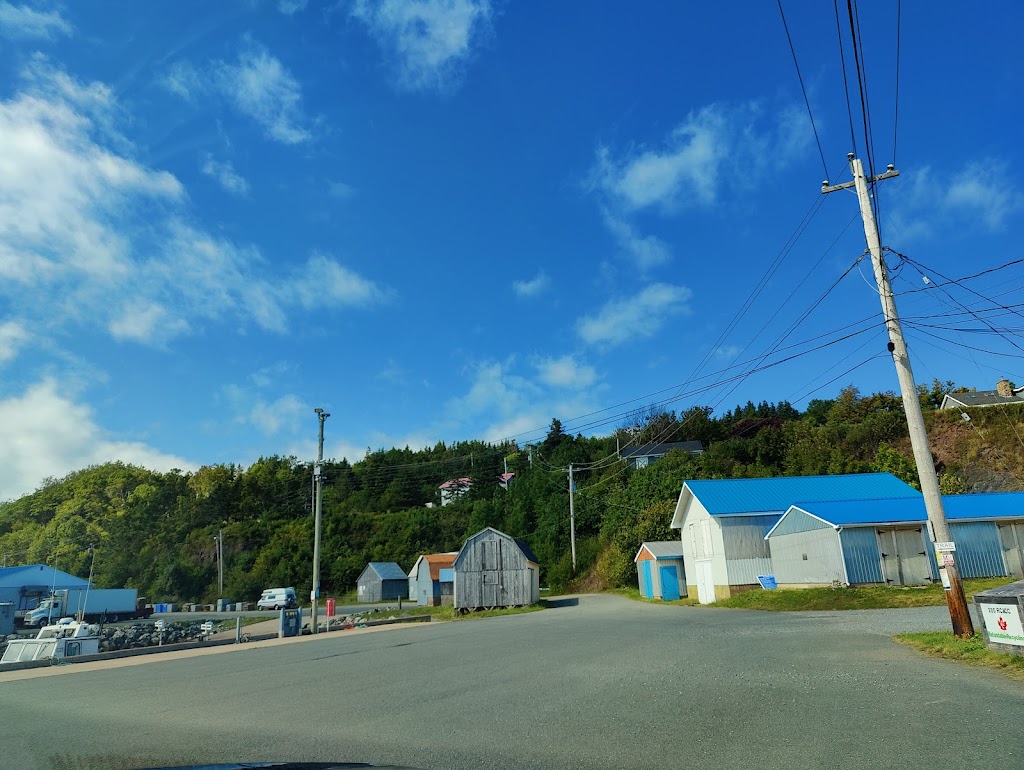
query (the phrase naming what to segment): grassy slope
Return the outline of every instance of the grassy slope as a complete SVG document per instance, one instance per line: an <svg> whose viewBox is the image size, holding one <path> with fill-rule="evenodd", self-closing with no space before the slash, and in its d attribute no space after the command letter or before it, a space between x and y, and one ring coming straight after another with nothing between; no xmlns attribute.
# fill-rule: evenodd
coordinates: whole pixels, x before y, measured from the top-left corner
<svg viewBox="0 0 1024 770"><path fill-rule="evenodd" d="M1017 655L992 651L986 647L981 636L977 635L968 639L955 638L951 632L944 631L926 632L901 634L893 637L898 641L931 656L951 660L965 664L995 669L1015 679L1024 680L1024 657Z"/></svg>

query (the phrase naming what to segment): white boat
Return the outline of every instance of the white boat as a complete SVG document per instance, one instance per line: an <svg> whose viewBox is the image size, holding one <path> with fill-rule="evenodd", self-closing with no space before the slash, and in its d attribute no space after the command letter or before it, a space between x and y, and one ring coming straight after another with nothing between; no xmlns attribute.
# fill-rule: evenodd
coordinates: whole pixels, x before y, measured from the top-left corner
<svg viewBox="0 0 1024 770"><path fill-rule="evenodd" d="M100 640L98 625L75 621L73 618L63 618L55 624L42 627L35 638L10 640L0 660L0 664L37 660L73 658L78 656L98 653Z"/></svg>

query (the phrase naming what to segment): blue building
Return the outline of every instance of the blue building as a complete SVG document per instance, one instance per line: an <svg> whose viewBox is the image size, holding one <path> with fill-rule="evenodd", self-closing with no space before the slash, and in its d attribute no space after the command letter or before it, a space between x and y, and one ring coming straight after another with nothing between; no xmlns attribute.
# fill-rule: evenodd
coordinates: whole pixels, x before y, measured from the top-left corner
<svg viewBox="0 0 1024 770"><path fill-rule="evenodd" d="M89 585L88 581L57 569L51 565L35 564L0 568L0 603L13 603L15 611L19 617L26 611L35 608L41 599L48 595L53 589L85 588Z"/></svg>
<svg viewBox="0 0 1024 770"><path fill-rule="evenodd" d="M681 541L644 541L634 560L637 566L638 576L638 586L642 597L649 598L657 598L667 601L677 600L687 595L686 582Z"/></svg>
<svg viewBox="0 0 1024 770"><path fill-rule="evenodd" d="M364 568L357 581L357 602L379 602L409 598L409 578L399 565L393 562L371 562Z"/></svg>
<svg viewBox="0 0 1024 770"><path fill-rule="evenodd" d="M919 492L890 473L819 476L708 480L690 480L683 483L671 524L672 528L680 529L689 595L696 595L701 603L712 603L741 591L759 587L758 577L773 574L770 545L765 537L792 505L805 501L830 501L903 498L920 498Z"/></svg>
<svg viewBox="0 0 1024 770"><path fill-rule="evenodd" d="M843 584L923 585L939 580L938 567L926 524L927 518L923 497L896 499L799 503L792 505L764 538L770 546L774 578L780 586L797 587ZM1018 492L943 496L943 501L961 575L967 578L1006 576L1023 577L1022 547L1024 543L1024 493Z"/></svg>
<svg viewBox="0 0 1024 770"><path fill-rule="evenodd" d="M454 598L454 574L453 565L457 552L422 554L417 560L409 574L409 598L422 606L431 606L452 605Z"/></svg>

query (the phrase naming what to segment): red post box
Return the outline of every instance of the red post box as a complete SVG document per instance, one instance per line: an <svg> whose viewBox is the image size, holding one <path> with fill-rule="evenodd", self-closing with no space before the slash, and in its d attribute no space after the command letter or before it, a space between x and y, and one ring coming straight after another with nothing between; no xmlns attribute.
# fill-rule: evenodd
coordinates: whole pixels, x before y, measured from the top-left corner
<svg viewBox="0 0 1024 770"><path fill-rule="evenodd" d="M326 617L333 617L335 614L336 604L335 599L329 597L326 601Z"/></svg>

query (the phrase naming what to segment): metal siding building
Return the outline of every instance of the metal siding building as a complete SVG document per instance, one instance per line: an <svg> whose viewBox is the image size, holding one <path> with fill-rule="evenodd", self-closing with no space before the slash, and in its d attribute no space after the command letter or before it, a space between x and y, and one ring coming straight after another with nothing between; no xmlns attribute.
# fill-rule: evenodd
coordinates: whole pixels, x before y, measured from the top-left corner
<svg viewBox="0 0 1024 770"><path fill-rule="evenodd" d="M420 606L438 606L452 603L451 577L451 567L457 552L435 554L424 554L419 557L409 575L410 586L409 598L416 601ZM442 591L445 576L447 576L449 585L447 591Z"/></svg>
<svg viewBox="0 0 1024 770"><path fill-rule="evenodd" d="M464 613L473 609L531 605L539 602L539 566L531 548L524 542L492 528L488 527L468 538L456 556L452 567L454 575L454 607Z"/></svg>
<svg viewBox="0 0 1024 770"><path fill-rule="evenodd" d="M672 528L679 529L687 572L688 593L697 596L701 603L711 603L740 591L759 587L757 576L773 574L770 545L764 538L767 532L776 525L790 506L801 500L846 500L872 498L903 498L919 496L918 492L891 474L876 473L829 476L787 477L748 479L690 480L683 484L671 523Z"/></svg>
<svg viewBox="0 0 1024 770"><path fill-rule="evenodd" d="M38 564L14 566L0 568L0 602L14 604L13 610L18 613L33 609L38 605L39 601L55 589L85 588L89 585L88 581L47 565Z"/></svg>
<svg viewBox="0 0 1024 770"><path fill-rule="evenodd" d="M771 546L776 579L780 586L827 585L826 577L843 571L845 578L831 578L851 585L881 583L900 585L919 585L939 580L938 566L926 530L927 515L922 498L811 503L794 504L766 538ZM968 578L1012 576L1021 568L1019 532L1024 534L1024 492L943 496L943 502L962 577ZM821 544L831 540L827 548Z"/></svg>
<svg viewBox="0 0 1024 770"><path fill-rule="evenodd" d="M399 565L393 562L370 562L360 575L357 582L357 601L362 602L377 602L409 598L409 578Z"/></svg>
<svg viewBox="0 0 1024 770"><path fill-rule="evenodd" d="M669 601L678 599L687 595L686 581L681 543L677 541L648 541L643 543L634 560L637 565L638 575L638 585L642 596L646 598L657 598Z"/></svg>

